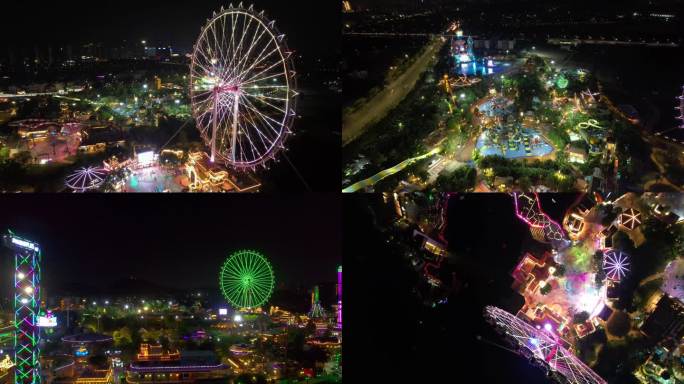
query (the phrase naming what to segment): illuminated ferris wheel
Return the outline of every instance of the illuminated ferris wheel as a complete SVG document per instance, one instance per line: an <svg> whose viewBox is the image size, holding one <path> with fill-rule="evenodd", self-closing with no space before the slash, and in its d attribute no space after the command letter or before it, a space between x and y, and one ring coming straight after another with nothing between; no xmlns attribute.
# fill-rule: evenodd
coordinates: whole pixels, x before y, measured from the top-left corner
<svg viewBox="0 0 684 384"><path fill-rule="evenodd" d="M518 317L502 309L491 306L486 306L484 312L485 319L496 328L519 353L534 364L544 369L552 377L561 384L606 384L605 380L597 374L570 351L566 349L554 334L547 328L535 327Z"/></svg>
<svg viewBox="0 0 684 384"><path fill-rule="evenodd" d="M236 7L230 6L215 13L203 28L193 50L191 65L190 84L192 111L198 129L205 143L210 149L210 159L238 169L254 169L274 158L284 147L284 142L290 133L295 114L296 94L296 83L293 62L283 34L278 33L274 21L267 20L263 12L255 12L252 5L245 9L241 3Z"/></svg>
<svg viewBox="0 0 684 384"><path fill-rule="evenodd" d="M256 251L248 250L240 250L230 255L221 268L219 280L221 290L226 300L237 308L254 308L259 307L265 303L272 294L274 286L274 275L272 267L268 261L263 255Z"/></svg>

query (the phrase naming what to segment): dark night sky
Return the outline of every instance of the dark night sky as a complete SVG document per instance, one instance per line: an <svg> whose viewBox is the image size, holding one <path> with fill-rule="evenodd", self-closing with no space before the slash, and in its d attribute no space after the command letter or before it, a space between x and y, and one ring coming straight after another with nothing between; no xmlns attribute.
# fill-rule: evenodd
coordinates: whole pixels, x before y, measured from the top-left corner
<svg viewBox="0 0 684 384"><path fill-rule="evenodd" d="M190 48L199 34L201 27L215 10L219 10L221 6L228 7L230 1L210 0L172 1L149 0L53 1L38 2L10 0L3 1L2 18L0 25L0 47L6 44L31 48L37 45L97 42L119 42L126 39L138 42L143 39L152 42L167 44L186 50ZM244 1L245 6L253 3L256 10L264 10L268 18L276 21L276 26L281 32L286 34L290 48L303 55L319 55L336 52L339 47L340 2L326 1L292 0L285 1L271 0Z"/></svg>
<svg viewBox="0 0 684 384"><path fill-rule="evenodd" d="M75 282L103 288L114 281L134 276L166 287L187 288L218 286L218 272L222 263L231 251L243 248L257 249L269 258L274 268L277 282L291 287L301 284L308 287L319 282L335 282L336 266L341 263L341 224L339 195L310 194L295 196L237 195L142 195L130 196L108 195L6 195L0 198L0 229L4 234L10 227L16 234L40 243L43 250L43 281L46 288ZM7 262L2 261L3 270L11 267Z"/></svg>

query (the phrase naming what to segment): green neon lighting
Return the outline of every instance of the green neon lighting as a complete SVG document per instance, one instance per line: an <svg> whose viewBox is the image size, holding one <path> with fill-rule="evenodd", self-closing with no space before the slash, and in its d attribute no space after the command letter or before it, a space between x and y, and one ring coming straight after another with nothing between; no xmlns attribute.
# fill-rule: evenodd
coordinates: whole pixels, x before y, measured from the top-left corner
<svg viewBox="0 0 684 384"><path fill-rule="evenodd" d="M240 308L252 308L261 306L266 302L272 293L274 286L274 274L271 266L265 257L258 252L250 250L239 250L230 255L221 268L219 280L221 290L226 300L235 307Z"/></svg>
<svg viewBox="0 0 684 384"><path fill-rule="evenodd" d="M556 84L559 88L564 89L568 86L569 83L567 79L562 75L560 75L556 82Z"/></svg>
<svg viewBox="0 0 684 384"><path fill-rule="evenodd" d="M15 365L15 384L37 384L41 382L40 371L40 332L37 326L37 318L39 311L40 300L41 254L38 244L20 237L9 231L9 247L13 250L15 262L14 285L15 289L14 298L14 320L15 330L14 335Z"/></svg>

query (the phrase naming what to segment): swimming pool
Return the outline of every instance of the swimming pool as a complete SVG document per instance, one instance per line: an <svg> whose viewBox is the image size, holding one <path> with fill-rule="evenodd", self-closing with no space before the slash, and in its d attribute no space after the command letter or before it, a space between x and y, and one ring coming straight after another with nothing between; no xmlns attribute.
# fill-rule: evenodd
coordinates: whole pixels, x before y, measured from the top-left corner
<svg viewBox="0 0 684 384"><path fill-rule="evenodd" d="M529 157L535 157L547 155L553 151L553 147L542 138L537 131L527 128L523 128L521 137L519 141L511 141L510 144L506 138L502 140L503 145L496 144L493 136L497 134L495 130L486 130L478 137L476 145L479 151L481 156L499 155L509 159ZM504 148L502 151L502 145Z"/></svg>
<svg viewBox="0 0 684 384"><path fill-rule="evenodd" d="M454 72L455 74L471 76L487 76L502 72L508 67L510 66L510 63L483 59L465 63L459 63L454 66Z"/></svg>

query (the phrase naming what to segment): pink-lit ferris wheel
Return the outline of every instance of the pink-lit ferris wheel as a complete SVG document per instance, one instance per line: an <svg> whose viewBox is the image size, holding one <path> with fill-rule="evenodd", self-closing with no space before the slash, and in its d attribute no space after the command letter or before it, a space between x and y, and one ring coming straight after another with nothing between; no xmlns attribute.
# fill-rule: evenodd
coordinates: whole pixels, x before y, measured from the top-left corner
<svg viewBox="0 0 684 384"><path fill-rule="evenodd" d="M564 347L562 342L552 332L544 327L535 327L522 319L502 309L491 306L486 306L484 312L485 319L498 330L517 351L521 355L526 357L531 362L545 369L549 375L559 382L565 384L606 384L605 380L597 374L570 351Z"/></svg>
<svg viewBox="0 0 684 384"><path fill-rule="evenodd" d="M291 131L291 126L295 116L296 90L295 73L290 51L283 36L275 27L275 21L268 20L263 12L255 12L252 5L245 9L241 3L236 7L230 5L228 9L222 9L207 21L193 49L190 79L190 90L193 115L202 138L210 150L210 159L240 169L254 169L272 159L284 148L284 143Z"/></svg>

